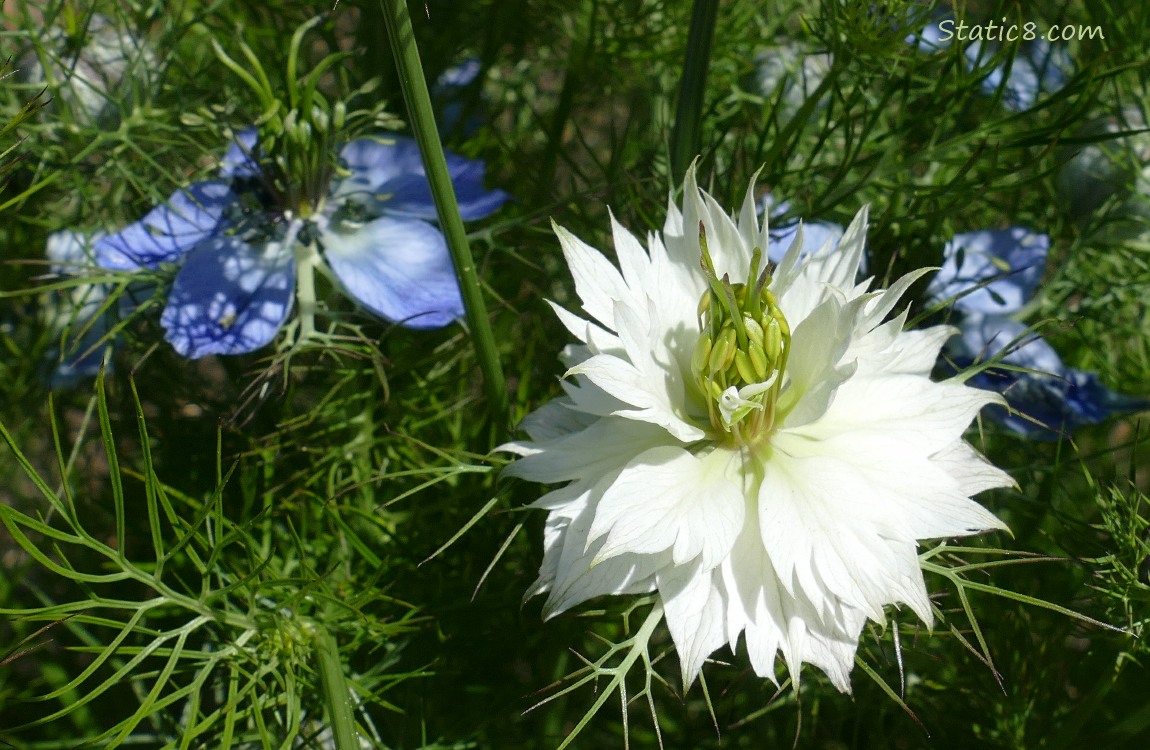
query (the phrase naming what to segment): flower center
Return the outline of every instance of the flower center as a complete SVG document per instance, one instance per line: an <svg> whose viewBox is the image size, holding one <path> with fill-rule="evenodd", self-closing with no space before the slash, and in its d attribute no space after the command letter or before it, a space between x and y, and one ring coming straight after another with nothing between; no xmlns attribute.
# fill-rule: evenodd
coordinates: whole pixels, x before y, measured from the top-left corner
<svg viewBox="0 0 1150 750"><path fill-rule="evenodd" d="M768 289L770 277L765 268L760 272L762 253L758 247L754 250L747 284L732 284L726 274L718 279L707 248L705 237L701 237L703 267L710 287L699 302L700 335L692 360L692 375L706 401L711 425L718 432L727 433L736 444L751 445L768 436L774 430L776 405L790 348L790 329L773 293Z"/></svg>

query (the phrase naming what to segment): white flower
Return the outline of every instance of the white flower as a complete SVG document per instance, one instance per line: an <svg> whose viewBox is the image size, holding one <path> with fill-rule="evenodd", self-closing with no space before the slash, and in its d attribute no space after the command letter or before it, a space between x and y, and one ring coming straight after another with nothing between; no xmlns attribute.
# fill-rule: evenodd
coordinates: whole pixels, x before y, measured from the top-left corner
<svg viewBox="0 0 1150 750"><path fill-rule="evenodd" d="M683 209L671 205L662 235L649 235L647 248L613 219L613 237L620 268L562 228L555 227L588 320L552 304L561 321L580 342L564 349L566 395L532 413L521 425L531 439L503 446L521 456L506 472L527 480L560 485L534 504L549 511L540 576L528 594L546 593L548 618L598 595L657 592L689 686L710 654L745 634L745 647L756 673L775 681L775 657L780 651L796 684L803 662L821 668L841 691L849 691L849 674L865 620L883 621L885 605L905 605L929 625L933 614L917 556L918 540L959 536L1006 527L970 495L1013 482L961 439L978 410L1001 397L954 381L934 382L928 377L951 327L904 331L905 313L883 322L921 270L878 292L855 280L864 244L866 213L860 212L836 247L804 255L801 236L769 276L761 253L770 243L750 190L737 218L728 217L711 196L697 188L693 170L686 179Z"/></svg>

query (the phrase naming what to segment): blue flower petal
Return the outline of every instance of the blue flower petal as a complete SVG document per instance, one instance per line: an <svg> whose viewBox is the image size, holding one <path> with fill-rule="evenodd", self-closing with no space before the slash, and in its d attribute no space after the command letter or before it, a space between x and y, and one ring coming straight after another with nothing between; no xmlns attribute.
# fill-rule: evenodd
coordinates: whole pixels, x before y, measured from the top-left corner
<svg viewBox="0 0 1150 750"><path fill-rule="evenodd" d="M1000 407L989 407L988 414L1010 430L1034 439L1056 440L1082 426L1101 423L1113 415L1150 409L1150 400L1116 393L1101 383L1097 373L1066 368L1059 376L997 371L982 372L968 381L970 385L1002 393L1016 413L1009 413Z"/></svg>
<svg viewBox="0 0 1150 750"><path fill-rule="evenodd" d="M484 167L481 162L472 162L452 174L452 178L460 214L465 221L481 219L495 212L509 199L508 194L501 190L486 190L483 185ZM385 183L384 188L392 197L383 205L388 214L427 220L437 220L437 214L426 177L419 175L405 175Z"/></svg>
<svg viewBox="0 0 1150 750"><path fill-rule="evenodd" d="M167 203L154 208L139 221L126 227L119 232L102 238L93 245L97 264L111 270L157 269L161 264L176 261L211 234L218 231L225 209L234 203L236 197L227 183L213 181L195 183L172 194Z"/></svg>
<svg viewBox="0 0 1150 750"><path fill-rule="evenodd" d="M372 203L388 214L434 221L437 215L418 146L413 139L396 136L385 139L357 139L345 145L339 154L352 173L335 187L332 199L338 204L340 198L350 198ZM483 186L485 167L482 161L468 159L445 151L448 168L455 190L461 214L465 220L479 219L491 214L506 202L508 195L502 190L487 191Z"/></svg>
<svg viewBox="0 0 1150 750"><path fill-rule="evenodd" d="M258 129L254 127L248 127L236 133L233 141L221 160L219 173L222 180L252 177L259 174L258 155L256 148L258 137Z"/></svg>
<svg viewBox="0 0 1150 750"><path fill-rule="evenodd" d="M443 72L431 88L430 93L440 126L441 132L453 133L457 132L464 137L468 137L478 131L483 124L482 110L483 104L479 88L479 75L482 69L481 61L474 57L469 57Z"/></svg>
<svg viewBox="0 0 1150 750"><path fill-rule="evenodd" d="M63 335L62 347L54 347L49 351L50 371L47 376L50 387L58 389L73 387L82 380L96 375L103 364L106 340L114 324L108 314L99 315L108 295L108 285L81 283L69 289L53 293L42 310L43 317L54 335ZM90 236L70 230L52 232L47 239L46 254L51 263L51 273L69 276L81 275L91 263L90 250L92 243L104 236L98 232Z"/></svg>
<svg viewBox="0 0 1150 750"><path fill-rule="evenodd" d="M948 350L955 359L967 362L980 361L995 358L1005 350L1000 359L1002 363L1037 371L1042 373L1061 374L1065 369L1063 362L1052 346L1042 337L1018 321L995 315L975 314L965 315L959 325L960 335L947 343Z"/></svg>
<svg viewBox="0 0 1150 750"><path fill-rule="evenodd" d="M377 315L412 328L434 328L444 326L463 315L463 303L443 235L430 224L418 220L384 217L368 223L335 222L322 233L320 239L327 263L349 294Z"/></svg>
<svg viewBox="0 0 1150 750"><path fill-rule="evenodd" d="M829 222L802 223L803 239L803 246L800 251L800 257L815 253L822 249L829 243L832 250L836 248L844 232L842 226ZM778 264L789 249L795 238L799 226L797 223L778 229L772 229L769 233L768 258L772 263Z"/></svg>
<svg viewBox="0 0 1150 750"><path fill-rule="evenodd" d="M475 57L468 57L441 73L432 88L434 93L444 88L465 87L475 82L482 68L480 59Z"/></svg>
<svg viewBox="0 0 1150 750"><path fill-rule="evenodd" d="M96 231L90 235L72 230L60 230L49 234L46 243L46 256L51 262L50 269L53 274L75 275L85 267L92 265L92 245L107 235L103 232Z"/></svg>
<svg viewBox="0 0 1150 750"><path fill-rule="evenodd" d="M234 236L221 235L208 238L189 253L177 276L161 319L167 339L180 354L190 358L197 358L211 354L240 354L256 350L272 341L290 312L294 298L294 258L292 250L279 242L249 244Z"/></svg>
<svg viewBox="0 0 1150 750"><path fill-rule="evenodd" d="M959 369L977 362L994 357L1013 343L1013 347L1000 359L1002 363L1027 368L1036 372L1019 372L991 368L972 376L967 382L973 386L1002 393L1015 412L1010 412L998 406L988 407L988 415L1012 431L1036 439L1056 439L1080 426L1100 423L1112 415L1150 409L1150 400L1132 397L1114 392L1101 383L1096 373L1066 368L1058 354L1045 340L1033 333L1026 334L1027 326L1005 317L973 315L966 316L961 325L961 337L948 342L948 352Z"/></svg>
<svg viewBox="0 0 1150 750"><path fill-rule="evenodd" d="M1043 274L1050 243L1049 237L1020 227L1002 230L985 230L956 235L944 248L944 261L941 269L928 285L927 296L930 303L941 303L953 297L955 309L966 313L1007 314L1018 311L1032 296Z"/></svg>
<svg viewBox="0 0 1150 750"><path fill-rule="evenodd" d="M366 203L378 200L385 201L390 197L383 188L385 184L408 173L425 174L421 155L416 142L412 139L398 136L383 138L363 138L354 140L344 145L340 151L340 158L351 174L339 181L334 188L332 198L354 198ZM431 210L434 216L434 206Z"/></svg>

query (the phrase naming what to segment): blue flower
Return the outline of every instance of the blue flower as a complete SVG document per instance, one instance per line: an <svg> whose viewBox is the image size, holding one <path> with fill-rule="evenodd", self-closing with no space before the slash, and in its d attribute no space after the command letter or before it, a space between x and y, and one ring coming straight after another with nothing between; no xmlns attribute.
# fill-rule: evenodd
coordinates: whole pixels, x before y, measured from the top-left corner
<svg viewBox="0 0 1150 750"><path fill-rule="evenodd" d="M928 302L935 305L954 297L954 307L958 312L1006 315L1018 312L1033 295L1043 275L1050 246L1049 236L1020 227L998 230L982 230L956 235L944 248L943 266L927 287Z"/></svg>
<svg viewBox="0 0 1150 750"><path fill-rule="evenodd" d="M981 82L981 91L988 96L992 96L1001 89L1003 105L1014 111L1024 111L1033 107L1041 96L1051 94L1065 86L1074 66L1065 46L1053 46L1044 39L1039 38L1023 44L1007 71L1007 67L1001 64L992 69ZM970 71L977 70L980 61L984 56L983 42L976 41L963 50Z"/></svg>
<svg viewBox="0 0 1150 750"><path fill-rule="evenodd" d="M298 295L304 335L309 333L315 303L312 274L323 263L350 296L379 317L413 328L439 328L462 316L463 306L445 239L433 223L437 216L418 147L412 139L395 136L355 139L339 151L340 168L320 192L294 207L278 195L260 167L262 156L254 129L241 132L222 160L218 180L196 183L178 191L136 223L95 243L96 260L105 269L157 269L166 264L180 264L161 321L169 341L184 357L247 353L268 344L288 318ZM448 153L446 159L465 221L489 216L509 198L505 192L483 188L484 164Z"/></svg>
<svg viewBox="0 0 1150 750"><path fill-rule="evenodd" d="M482 68L481 60L474 57L468 57L442 72L430 89L430 94L440 127L441 132L453 134L466 138L475 134L484 124L483 110L484 106L481 94L482 82L480 75Z"/></svg>
<svg viewBox="0 0 1150 750"><path fill-rule="evenodd" d="M1050 244L1049 237L1018 227L1003 230L986 230L956 235L945 247L943 267L927 287L928 303L939 304L952 298L960 335L949 341L946 350L948 365L961 370L988 358L1017 369L988 368L970 378L971 385L1003 394L1012 410L996 406L988 406L988 415L1012 431L1036 439L1057 439L1082 425L1097 424L1115 414L1150 408L1150 401L1115 393L1101 383L1097 374L1066 367L1054 347L1023 324L1007 316L1018 313L1032 297L1042 277Z"/></svg>
<svg viewBox="0 0 1150 750"><path fill-rule="evenodd" d="M988 414L1009 429L1031 438L1047 440L1059 439L1081 426L1101 423L1113 415L1150 409L1150 399L1138 398L1116 393L1101 383L1098 374L1066 367L1052 346L1019 322L997 315L984 316L976 313L965 316L960 324L961 336L951 340L947 351L955 366L962 369L978 361L999 357L999 363L1027 369L1026 372L991 368L976 374L968 381L970 385L1001 393L1010 405L1011 411L991 405Z"/></svg>
<svg viewBox="0 0 1150 750"><path fill-rule="evenodd" d="M778 265L795 240L800 226L802 230L802 246L800 250L800 257L819 252L836 250L844 232L844 228L835 223L822 221L814 222L793 221L776 227L772 222L768 233L769 237L767 252L769 261ZM776 204L771 194L767 193L760 201L758 208L759 214L767 213L770 222L790 212L790 205L786 200ZM859 273L865 273L866 264L864 256Z"/></svg>

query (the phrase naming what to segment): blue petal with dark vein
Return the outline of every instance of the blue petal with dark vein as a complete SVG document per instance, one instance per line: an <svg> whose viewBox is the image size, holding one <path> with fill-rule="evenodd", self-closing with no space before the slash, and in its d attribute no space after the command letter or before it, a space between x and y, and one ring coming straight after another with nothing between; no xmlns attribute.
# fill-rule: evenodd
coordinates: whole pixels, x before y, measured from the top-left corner
<svg viewBox="0 0 1150 750"><path fill-rule="evenodd" d="M428 220L437 219L436 210L417 143L409 138L394 136L380 139L364 138L351 141L341 149L340 155L351 173L336 185L332 197L337 204L340 198L348 198L376 206L383 212ZM455 190L461 214L466 221L487 217L505 203L509 196L502 190L487 191L484 187L485 166L481 160L468 159L445 151L448 168Z"/></svg>
<svg viewBox="0 0 1150 750"><path fill-rule="evenodd" d="M1096 373L1068 368L1056 375L1047 375L990 370L977 374L968 381L970 385L1002 393L1017 414L996 406L988 407L988 415L1011 430L1034 439L1056 440L1085 425L1099 424L1114 415L1150 409L1150 400L1117 393L1104 385Z"/></svg>

